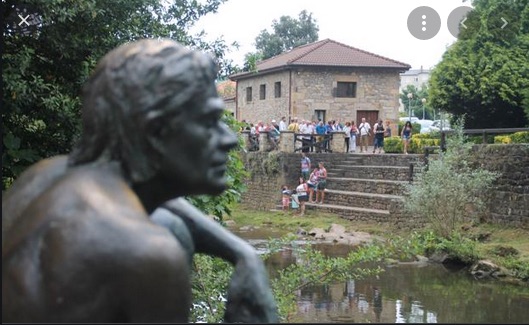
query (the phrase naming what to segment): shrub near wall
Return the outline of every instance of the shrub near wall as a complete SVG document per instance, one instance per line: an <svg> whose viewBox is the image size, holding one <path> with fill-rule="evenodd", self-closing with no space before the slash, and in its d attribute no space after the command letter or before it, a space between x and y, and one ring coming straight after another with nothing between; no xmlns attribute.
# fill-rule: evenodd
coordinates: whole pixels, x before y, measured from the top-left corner
<svg viewBox="0 0 529 325"><path fill-rule="evenodd" d="M525 131L521 131L523 132L518 132L508 135L499 135L494 137L494 143L508 144L513 143L529 143L529 132Z"/></svg>
<svg viewBox="0 0 529 325"><path fill-rule="evenodd" d="M413 134L410 140L410 145L407 152L420 154L424 153L424 146L440 146L440 138L435 138L429 134ZM401 137L397 136L386 138L384 140L384 153L403 153L403 146Z"/></svg>
<svg viewBox="0 0 529 325"><path fill-rule="evenodd" d="M388 137L384 139L384 152L387 153L402 153L403 151L403 146L401 138L398 136L391 136L393 137Z"/></svg>

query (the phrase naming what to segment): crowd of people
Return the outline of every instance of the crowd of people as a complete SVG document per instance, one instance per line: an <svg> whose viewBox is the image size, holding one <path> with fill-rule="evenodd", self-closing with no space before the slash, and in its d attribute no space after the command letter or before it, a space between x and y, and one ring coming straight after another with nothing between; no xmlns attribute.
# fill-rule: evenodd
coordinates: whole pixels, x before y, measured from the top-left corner
<svg viewBox="0 0 529 325"><path fill-rule="evenodd" d="M299 120L295 116L288 125L283 115L278 124L274 119L269 123L259 121L255 124L244 121L243 129L250 131L250 139L257 144L258 151L259 134L266 131L276 148L279 143L281 131L290 131L301 137L301 141L296 141L296 148L301 151L301 169L298 183L291 187L285 185L281 186L282 208L285 212L293 210L304 217L306 201L312 204L323 204L326 190L327 171L323 162L319 162L317 167L313 168L310 159L306 154L310 152L320 153L330 149L330 140L327 135L337 131L345 132L345 153L353 153L357 152L357 143L361 153L368 153L368 147L372 147L372 153L383 154L384 139L392 136L394 132L390 121L378 119L372 127L366 118L362 118L360 124L356 126L355 121L347 121L343 123L332 119L326 123L322 121ZM407 121L399 134L403 142L403 152L407 154L413 126ZM373 142L369 144L369 138L373 135Z"/></svg>
<svg viewBox="0 0 529 325"><path fill-rule="evenodd" d="M341 131L345 133L345 153L356 153L357 149L357 142L360 149L359 153L368 153L369 139L373 134L373 149L372 153L381 153L384 146L384 138L392 137L392 127L389 119L385 123L379 119L372 127L365 117L361 119L361 123L357 126L354 121L347 121L344 123L335 120L331 120L327 122L320 120L315 121L293 118L288 125L285 115L277 122L274 118L269 122L258 121L256 124L243 120L242 130L250 131L250 151L255 151L259 150L259 134L267 131L274 149L278 148L281 131L290 131L299 135L296 141L296 148L305 153L312 152L320 153L330 151L330 142L331 138L329 135L333 132ZM404 126L405 134L401 134L403 141L404 153L407 153L407 149L411 135L411 123L409 127Z"/></svg>

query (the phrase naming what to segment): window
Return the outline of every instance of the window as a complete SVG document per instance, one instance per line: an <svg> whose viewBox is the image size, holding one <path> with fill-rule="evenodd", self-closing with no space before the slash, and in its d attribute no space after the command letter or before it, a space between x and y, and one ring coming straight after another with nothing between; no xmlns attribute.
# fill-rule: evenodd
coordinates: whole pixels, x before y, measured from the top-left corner
<svg viewBox="0 0 529 325"><path fill-rule="evenodd" d="M259 95L260 100L264 100L266 97L266 86L265 84L261 84L260 86L260 90Z"/></svg>
<svg viewBox="0 0 529 325"><path fill-rule="evenodd" d="M281 82L275 82L274 86L274 90L275 98L280 98L281 96Z"/></svg>
<svg viewBox="0 0 529 325"><path fill-rule="evenodd" d="M357 86L356 82L337 82L336 94L336 98L337 97L356 98L356 90Z"/></svg>
<svg viewBox="0 0 529 325"><path fill-rule="evenodd" d="M247 102L251 102L252 100L252 87L247 87L246 90L246 100Z"/></svg>
<svg viewBox="0 0 529 325"><path fill-rule="evenodd" d="M326 123L326 110L322 110L316 109L315 112L315 116L318 121L322 121L322 122Z"/></svg>

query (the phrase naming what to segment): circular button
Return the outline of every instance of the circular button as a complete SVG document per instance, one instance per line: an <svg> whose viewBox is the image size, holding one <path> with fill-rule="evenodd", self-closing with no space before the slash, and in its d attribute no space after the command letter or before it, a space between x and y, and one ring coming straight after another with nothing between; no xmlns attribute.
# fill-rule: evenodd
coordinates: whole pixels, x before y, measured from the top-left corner
<svg viewBox="0 0 529 325"><path fill-rule="evenodd" d="M449 15L447 21L447 26L449 31L453 36L457 38L461 29L467 28L465 22L467 15L473 8L465 6L460 6L452 11Z"/></svg>
<svg viewBox="0 0 529 325"><path fill-rule="evenodd" d="M439 32L441 25L441 19L439 15L433 8L426 6L422 6L415 9L409 14L407 22L408 29L413 36L421 40L427 40L433 38Z"/></svg>

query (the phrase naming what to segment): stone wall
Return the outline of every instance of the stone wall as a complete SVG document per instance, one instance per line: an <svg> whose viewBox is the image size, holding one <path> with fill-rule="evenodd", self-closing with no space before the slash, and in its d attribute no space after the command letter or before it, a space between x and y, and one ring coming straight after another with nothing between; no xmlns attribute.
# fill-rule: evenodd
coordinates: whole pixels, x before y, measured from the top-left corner
<svg viewBox="0 0 529 325"><path fill-rule="evenodd" d="M282 185L288 185L290 189L294 189L297 185L300 174L300 163L301 155L298 153L287 153L276 151L270 152L249 152L243 155L246 168L250 175L246 182L248 190L242 195L242 204L249 208L260 210L267 210L275 208L281 201L281 191ZM343 159L341 154L311 153L309 155L313 167L316 167L318 162L322 161L328 169L337 164Z"/></svg>
<svg viewBox="0 0 529 325"><path fill-rule="evenodd" d="M474 155L472 162L476 167L484 168L488 170L500 172L500 176L495 183L489 203L489 213L485 221L492 223L529 229L529 144L491 145L477 145L473 147ZM250 174L247 182L248 190L242 197L242 205L249 208L260 210L269 210L277 207L281 200L281 186L285 184L295 188L300 172L300 154L273 151L271 152L249 152L244 155L245 165ZM344 154L308 153L314 167L320 161L324 162L327 169L330 170L341 162ZM363 163L368 163L370 159L386 159L388 166L403 165L399 159L400 155L391 155L365 155ZM398 211L402 206L402 202L395 201L390 209L394 221L408 218ZM413 220L418 225L423 224L422 220Z"/></svg>
<svg viewBox="0 0 529 325"><path fill-rule="evenodd" d="M514 144L510 145L494 144L487 145L474 145L473 150L474 154L472 163L476 166L492 171L501 173L501 175L496 181L494 185L495 190L492 192L492 196L489 201L489 211L487 221L492 223L520 227L525 229L529 229L529 144Z"/></svg>

